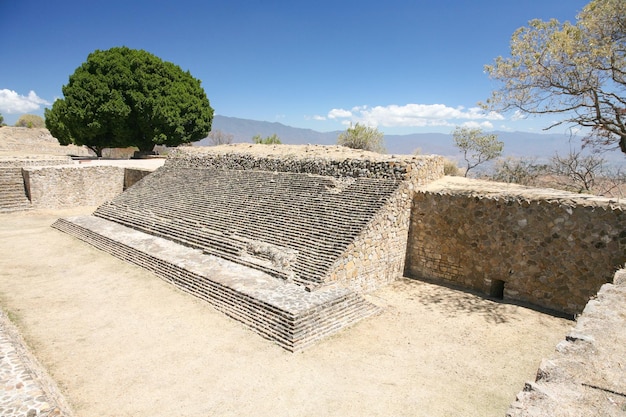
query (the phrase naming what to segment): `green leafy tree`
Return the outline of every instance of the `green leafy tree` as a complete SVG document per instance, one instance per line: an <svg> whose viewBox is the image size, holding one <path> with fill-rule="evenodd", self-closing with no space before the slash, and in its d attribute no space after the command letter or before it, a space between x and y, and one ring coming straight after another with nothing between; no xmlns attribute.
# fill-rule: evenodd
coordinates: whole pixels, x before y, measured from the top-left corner
<svg viewBox="0 0 626 417"><path fill-rule="evenodd" d="M341 133L338 137L338 144L344 146L355 149L361 149L381 153L385 152L383 141L384 134L376 128L363 125L358 123L353 126L348 127L346 131Z"/></svg>
<svg viewBox="0 0 626 417"><path fill-rule="evenodd" d="M16 127L39 128L45 128L45 122L43 118L37 115L28 114L24 114L19 118L15 124Z"/></svg>
<svg viewBox="0 0 626 417"><path fill-rule="evenodd" d="M483 134L482 130L477 128L457 127L453 133L454 145L463 153L463 157L466 162L466 170L464 176L467 177L470 170L471 170L483 163L496 158L502 154L503 142L497 141L497 134Z"/></svg>
<svg viewBox="0 0 626 417"><path fill-rule="evenodd" d="M279 138L276 134L274 134L263 139L259 133L252 138L252 142L256 144L281 144L281 142Z"/></svg>
<svg viewBox="0 0 626 417"><path fill-rule="evenodd" d="M76 69L63 89L64 98L56 100L51 109L45 110L46 126L62 145L73 144L90 148L100 157L104 148L111 148L136 146L142 152L151 152L155 145L177 146L202 139L210 132L213 115L213 111L199 80L173 63L167 62L143 50L136 50L125 47L117 47L104 51L97 50L89 55L86 62Z"/></svg>
<svg viewBox="0 0 626 417"><path fill-rule="evenodd" d="M4 116L3 118L2 114L0 114L0 127L4 126L5 125L4 122Z"/></svg>
<svg viewBox="0 0 626 417"><path fill-rule="evenodd" d="M520 28L512 36L510 58L497 57L492 65L485 66L486 72L494 79L502 83L501 89L495 91L483 107L499 111L515 110L526 115L557 114L563 118L545 129L564 124L588 128L584 143L595 146L618 147L626 154L626 0L593 0L580 12L574 25L568 22L532 20L527 27Z"/></svg>

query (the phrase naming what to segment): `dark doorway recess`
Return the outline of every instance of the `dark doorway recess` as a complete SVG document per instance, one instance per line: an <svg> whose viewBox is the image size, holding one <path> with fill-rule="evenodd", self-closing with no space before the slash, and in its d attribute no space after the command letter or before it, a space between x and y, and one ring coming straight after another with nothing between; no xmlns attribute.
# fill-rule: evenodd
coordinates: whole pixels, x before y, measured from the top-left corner
<svg viewBox="0 0 626 417"><path fill-rule="evenodd" d="M505 282L501 280L492 280L491 285L490 292L490 296L498 299L501 300L504 298L504 290Z"/></svg>

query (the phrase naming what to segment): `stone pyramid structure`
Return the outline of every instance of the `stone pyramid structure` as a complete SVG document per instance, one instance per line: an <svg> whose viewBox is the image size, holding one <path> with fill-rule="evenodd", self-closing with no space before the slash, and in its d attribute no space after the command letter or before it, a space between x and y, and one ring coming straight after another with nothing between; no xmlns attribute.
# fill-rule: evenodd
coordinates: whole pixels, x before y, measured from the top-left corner
<svg viewBox="0 0 626 417"><path fill-rule="evenodd" d="M231 145L213 148L182 148L172 153L163 167L149 175L113 200L102 205L91 216L59 219L53 226L116 256L149 269L172 284L207 301L220 310L288 350L299 350L378 311L361 295L401 276L403 272L412 196L415 188L444 175L440 157L385 156L338 147L304 146Z"/></svg>

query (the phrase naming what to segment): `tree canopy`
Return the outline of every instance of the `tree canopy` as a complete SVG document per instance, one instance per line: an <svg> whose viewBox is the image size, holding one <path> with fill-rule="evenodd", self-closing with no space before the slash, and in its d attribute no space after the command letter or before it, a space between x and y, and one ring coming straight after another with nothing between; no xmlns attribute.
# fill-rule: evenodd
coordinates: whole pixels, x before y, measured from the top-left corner
<svg viewBox="0 0 626 417"><path fill-rule="evenodd" d="M493 64L485 67L490 77L503 83L500 89L494 92L484 107L500 111L517 110L524 114L560 114L563 118L546 129L565 123L589 129L584 142L596 146L618 147L626 154L626 0L593 0L578 14L576 24L561 23L554 19L549 21L531 20L529 26L518 29L513 35L511 41L511 57L498 57Z"/></svg>
<svg viewBox="0 0 626 417"><path fill-rule="evenodd" d="M497 134L483 134L482 130L477 128L457 127L453 133L453 138L455 146L461 151L466 162L466 170L464 176L467 177L470 170L487 161L497 158L502 154L503 146L503 142L497 141Z"/></svg>
<svg viewBox="0 0 626 417"><path fill-rule="evenodd" d="M385 152L383 141L384 134L376 128L357 123L353 126L348 127L346 131L341 133L338 137L338 144L355 149L361 149L381 153Z"/></svg>
<svg viewBox="0 0 626 417"><path fill-rule="evenodd" d="M141 152L150 152L155 145L177 146L202 139L210 132L213 115L213 111L199 80L173 63L167 62L143 50L136 50L125 47L116 47L104 51L96 50L88 56L87 61L75 70L62 90L64 98L56 100L51 109L45 110L46 126L62 145L84 145L93 150L100 156L103 148L137 146Z"/></svg>

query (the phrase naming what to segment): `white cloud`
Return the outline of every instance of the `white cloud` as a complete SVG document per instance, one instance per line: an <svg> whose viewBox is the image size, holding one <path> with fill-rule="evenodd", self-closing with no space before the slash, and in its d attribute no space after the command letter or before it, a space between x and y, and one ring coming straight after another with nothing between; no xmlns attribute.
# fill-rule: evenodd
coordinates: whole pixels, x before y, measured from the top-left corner
<svg viewBox="0 0 626 417"><path fill-rule="evenodd" d="M477 128L481 129L492 130L494 126L491 122L487 121L481 122L480 123L475 121L471 121L462 123L463 128L464 127L471 128Z"/></svg>
<svg viewBox="0 0 626 417"><path fill-rule="evenodd" d="M511 119L512 121L523 120L527 118L527 116L519 110L516 110L512 116L511 115Z"/></svg>
<svg viewBox="0 0 626 417"><path fill-rule="evenodd" d="M326 117L319 115L316 115L312 116L312 119L318 121L322 121L326 120Z"/></svg>
<svg viewBox="0 0 626 417"><path fill-rule="evenodd" d="M407 104L402 106L394 105L369 107L365 106L356 106L350 110L340 109L332 109L328 114L329 119L346 119L350 122L361 123L371 126L398 127L450 126L457 125L459 120L479 121L498 120L504 120L503 116L495 112L486 112L477 107L467 109L461 106L455 108L440 104ZM476 123L485 127L493 125L488 122Z"/></svg>
<svg viewBox="0 0 626 417"><path fill-rule="evenodd" d="M352 114L350 111L342 109L332 109L328 114L328 118L332 119L343 118L348 118L352 116Z"/></svg>
<svg viewBox="0 0 626 417"><path fill-rule="evenodd" d="M51 103L37 96L35 92L31 90L27 96L20 95L14 91L6 89L0 89L0 112L4 112L10 114L14 114L25 113L37 110L43 105L50 105Z"/></svg>

